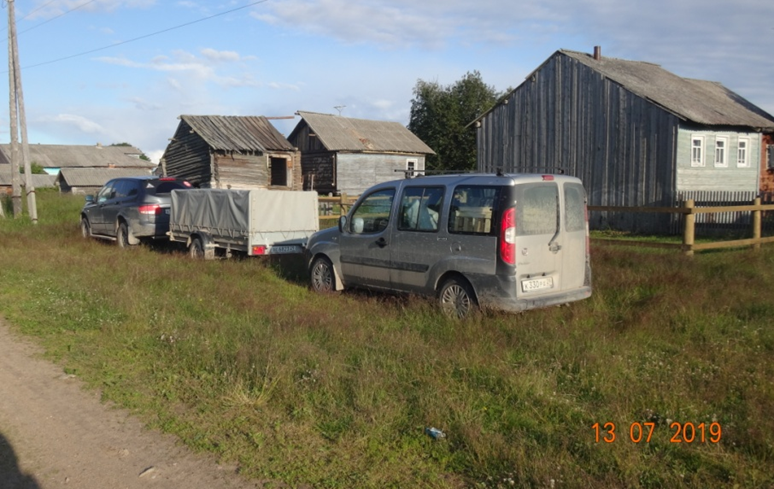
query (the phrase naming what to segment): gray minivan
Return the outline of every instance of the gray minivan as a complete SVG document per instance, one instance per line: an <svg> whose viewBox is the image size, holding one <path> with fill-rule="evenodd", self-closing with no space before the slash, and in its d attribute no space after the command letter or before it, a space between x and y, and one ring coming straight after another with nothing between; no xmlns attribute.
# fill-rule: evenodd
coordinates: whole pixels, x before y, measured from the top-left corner
<svg viewBox="0 0 774 489"><path fill-rule="evenodd" d="M361 287L436 296L444 312L451 316L464 317L477 306L510 311L519 311L580 300L591 296L591 277L585 191L580 180L566 175L538 174L460 174L412 178L381 183L363 193L346 216L341 217L337 227L320 231L310 238L307 248L311 286L315 291L326 292L352 287Z"/></svg>

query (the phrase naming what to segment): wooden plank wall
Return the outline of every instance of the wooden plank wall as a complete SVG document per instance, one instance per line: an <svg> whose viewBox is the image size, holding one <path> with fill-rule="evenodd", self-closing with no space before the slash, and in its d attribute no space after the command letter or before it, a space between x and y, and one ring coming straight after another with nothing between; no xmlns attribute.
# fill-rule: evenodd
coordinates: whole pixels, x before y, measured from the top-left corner
<svg viewBox="0 0 774 489"><path fill-rule="evenodd" d="M162 165L165 175L173 177L185 179L195 186L209 186L213 178L209 151L209 147L201 137L192 132L191 126L182 120L173 138L167 148Z"/></svg>
<svg viewBox="0 0 774 489"><path fill-rule="evenodd" d="M493 173L498 167L510 172L554 172L561 168L568 174L582 179L589 195L589 205L632 206L665 206L673 203L675 184L675 160L679 120L674 116L630 92L579 62L561 53L548 60L543 67L514 91L506 101L494 109L481 120L477 141L479 170ZM669 224L662 216L644 217L616 216L617 222L610 222L607 213L595 213L592 228L623 227L658 228Z"/></svg>

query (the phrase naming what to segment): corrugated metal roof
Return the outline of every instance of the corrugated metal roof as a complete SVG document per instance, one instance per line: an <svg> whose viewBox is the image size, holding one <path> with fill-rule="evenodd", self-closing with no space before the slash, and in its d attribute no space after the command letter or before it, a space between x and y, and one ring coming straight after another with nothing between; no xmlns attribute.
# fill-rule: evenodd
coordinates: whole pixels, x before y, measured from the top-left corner
<svg viewBox="0 0 774 489"><path fill-rule="evenodd" d="M36 188L46 188L55 186L56 176L44 174L32 174L32 185ZM2 168L7 165L0 165L0 186L12 186L12 182L10 168ZM24 185L26 181L26 177L22 174L20 176L20 184Z"/></svg>
<svg viewBox="0 0 774 489"><path fill-rule="evenodd" d="M122 177L149 176L150 170L123 168L69 168L67 169L62 169L57 177L57 181L63 181L71 187L101 187L110 179Z"/></svg>
<svg viewBox="0 0 774 489"><path fill-rule="evenodd" d="M433 150L401 124L397 122L367 120L341 117L334 115L300 111L296 113L300 115L328 151L387 152L430 154L435 154Z"/></svg>
<svg viewBox="0 0 774 489"><path fill-rule="evenodd" d="M141 149L129 146L110 146L62 145L30 144L29 149L31 162L39 165L44 168L63 168L96 167L153 168L156 164L130 155L142 155ZM10 162L10 144L1 144L0 150L6 160Z"/></svg>
<svg viewBox="0 0 774 489"><path fill-rule="evenodd" d="M207 116L181 115L180 118L193 128L196 133L214 150L248 152L289 151L294 149L291 143L278 132L265 116Z"/></svg>
<svg viewBox="0 0 774 489"><path fill-rule="evenodd" d="M768 130L774 129L774 117L719 83L680 77L653 63L631 61L603 56L596 61L591 54L565 50L559 52L580 62L636 94L660 106L681 118L704 125L727 126L743 126Z"/></svg>

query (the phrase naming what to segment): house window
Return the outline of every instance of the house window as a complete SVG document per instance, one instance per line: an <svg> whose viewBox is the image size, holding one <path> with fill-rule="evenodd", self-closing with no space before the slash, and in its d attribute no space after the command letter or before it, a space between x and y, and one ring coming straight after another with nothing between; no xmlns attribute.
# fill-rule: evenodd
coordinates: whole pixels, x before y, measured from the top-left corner
<svg viewBox="0 0 774 489"><path fill-rule="evenodd" d="M691 167L704 167L704 136L694 136L692 137L691 160Z"/></svg>
<svg viewBox="0 0 774 489"><path fill-rule="evenodd" d="M747 138L739 138L737 150L737 167L748 167L749 165L748 155L749 139Z"/></svg>
<svg viewBox="0 0 774 489"><path fill-rule="evenodd" d="M270 157L270 186L287 186L287 159L282 158Z"/></svg>
<svg viewBox="0 0 774 489"><path fill-rule="evenodd" d="M727 167L728 165L727 157L726 153L728 144L728 138L724 137L717 137L715 144L715 160L714 165L717 167Z"/></svg>
<svg viewBox="0 0 774 489"><path fill-rule="evenodd" d="M406 177L409 178L416 176L419 174L414 172L417 170L418 164L418 159L414 158L410 159L406 159Z"/></svg>
<svg viewBox="0 0 774 489"><path fill-rule="evenodd" d="M774 145L767 145L767 168L772 169L774 169Z"/></svg>

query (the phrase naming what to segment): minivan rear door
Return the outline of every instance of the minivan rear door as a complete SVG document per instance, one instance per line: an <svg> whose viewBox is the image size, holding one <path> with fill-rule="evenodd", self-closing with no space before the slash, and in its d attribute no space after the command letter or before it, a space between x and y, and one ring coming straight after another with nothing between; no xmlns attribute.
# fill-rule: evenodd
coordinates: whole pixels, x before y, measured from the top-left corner
<svg viewBox="0 0 774 489"><path fill-rule="evenodd" d="M586 195L582 184L573 182L564 182L563 187L563 212L562 289L568 290L582 287L586 285L587 241Z"/></svg>
<svg viewBox="0 0 774 489"><path fill-rule="evenodd" d="M562 275L561 271L563 247L563 238L561 230L559 187L555 181L545 181L519 184L514 187L516 206L515 216L516 224L515 254L517 281L517 297L524 299L555 293L562 289Z"/></svg>

